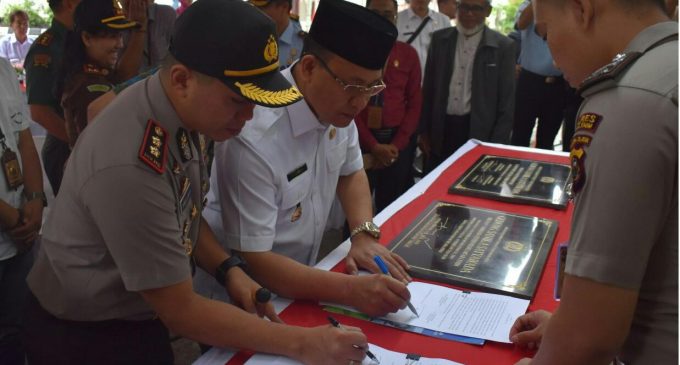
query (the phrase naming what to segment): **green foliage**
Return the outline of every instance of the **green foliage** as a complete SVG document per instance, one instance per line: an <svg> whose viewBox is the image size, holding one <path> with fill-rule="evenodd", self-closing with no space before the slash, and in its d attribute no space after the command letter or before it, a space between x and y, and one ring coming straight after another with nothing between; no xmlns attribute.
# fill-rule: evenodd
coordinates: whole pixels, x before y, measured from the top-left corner
<svg viewBox="0 0 680 365"><path fill-rule="evenodd" d="M11 12L17 9L21 9L27 13L29 17L29 27L34 28L48 28L52 20L52 13L48 5L47 1L41 1L23 0L23 3L13 3L5 8L2 12L2 25L9 26L10 22L9 16Z"/></svg>
<svg viewBox="0 0 680 365"><path fill-rule="evenodd" d="M505 4L494 6L494 10L496 13L494 24L494 29L506 35L514 30L514 23L515 15L519 6L522 2L522 0L508 0Z"/></svg>

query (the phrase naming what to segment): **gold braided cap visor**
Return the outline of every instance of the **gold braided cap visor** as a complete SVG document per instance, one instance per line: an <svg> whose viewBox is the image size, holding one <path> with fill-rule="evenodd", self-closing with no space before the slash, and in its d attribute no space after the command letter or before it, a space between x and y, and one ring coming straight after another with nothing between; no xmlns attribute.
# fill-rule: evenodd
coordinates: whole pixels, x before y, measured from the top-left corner
<svg viewBox="0 0 680 365"><path fill-rule="evenodd" d="M298 88L288 82L279 71L279 62L277 61L269 65L257 69L237 71L233 70L223 70L224 76L232 80L227 80L227 84L235 91L247 99L258 105L270 107L283 107L294 103L302 99L302 95Z"/></svg>
<svg viewBox="0 0 680 365"><path fill-rule="evenodd" d="M112 17L106 18L101 20L101 23L112 29L121 30L133 28L138 26L138 22L129 20L123 15L118 15Z"/></svg>

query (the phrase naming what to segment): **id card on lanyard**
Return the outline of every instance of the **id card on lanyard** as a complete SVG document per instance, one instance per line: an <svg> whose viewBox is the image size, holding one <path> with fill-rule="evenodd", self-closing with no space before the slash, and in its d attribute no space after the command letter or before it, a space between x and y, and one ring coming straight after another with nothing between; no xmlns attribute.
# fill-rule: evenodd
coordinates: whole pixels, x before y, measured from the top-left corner
<svg viewBox="0 0 680 365"><path fill-rule="evenodd" d="M16 190L24 183L23 178L17 154L8 147L5 142L6 138L1 128L0 129L0 147L2 150L2 156L0 157L0 161L2 164L3 172L9 189Z"/></svg>

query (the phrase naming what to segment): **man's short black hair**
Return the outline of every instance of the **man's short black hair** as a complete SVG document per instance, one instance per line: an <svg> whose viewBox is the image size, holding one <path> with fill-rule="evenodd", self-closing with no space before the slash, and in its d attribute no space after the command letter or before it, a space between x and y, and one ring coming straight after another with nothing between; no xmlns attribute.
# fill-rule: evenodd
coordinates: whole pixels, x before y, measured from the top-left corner
<svg viewBox="0 0 680 365"><path fill-rule="evenodd" d="M18 9L13 11L12 11L9 16L10 25L11 23L12 25L18 16L21 16L27 19L28 21L29 17L27 12L23 10Z"/></svg>
<svg viewBox="0 0 680 365"><path fill-rule="evenodd" d="M63 0L48 0L48 2L49 6L53 13L55 13L60 10L61 6L62 6Z"/></svg>
<svg viewBox="0 0 680 365"><path fill-rule="evenodd" d="M292 9L292 0L271 0L265 7L270 5L283 3L287 3L289 7L289 9Z"/></svg>
<svg viewBox="0 0 680 365"><path fill-rule="evenodd" d="M322 58L327 61L333 54L333 53L317 42L313 40L311 36L306 36L303 41L302 56L309 54L317 56Z"/></svg>
<svg viewBox="0 0 680 365"><path fill-rule="evenodd" d="M366 7L368 8L370 6L371 2L371 0L366 0ZM396 0L394 0L392 1L396 9L397 8L398 10L398 4Z"/></svg>

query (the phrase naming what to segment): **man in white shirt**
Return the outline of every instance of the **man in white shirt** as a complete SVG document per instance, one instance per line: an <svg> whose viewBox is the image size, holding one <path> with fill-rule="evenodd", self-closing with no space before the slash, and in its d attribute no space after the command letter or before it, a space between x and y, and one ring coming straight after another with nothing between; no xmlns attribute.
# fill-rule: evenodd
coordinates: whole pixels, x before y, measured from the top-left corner
<svg viewBox="0 0 680 365"><path fill-rule="evenodd" d="M429 8L430 0L411 0L409 8L398 13L397 22L397 28L399 33L398 40L409 44L415 48L418 54L421 67L421 74L424 74L428 50L431 40L431 36L433 32L451 26L450 19L445 15Z"/></svg>
<svg viewBox="0 0 680 365"><path fill-rule="evenodd" d="M260 283L274 292L289 298L327 301L353 306L370 315L383 315L404 307L410 295L404 283L411 279L405 272L406 262L376 241L380 231L372 221L372 204L353 117L365 107L370 97L384 90L382 71L397 35L395 25L366 8L341 0L322 0L304 45L302 59L281 73L303 93L305 99L278 110L260 107L255 108L252 120L235 140L216 145L210 194L204 216L223 245L240 252L247 263L249 272ZM354 275L359 267L380 273L373 257L380 256L387 263L394 278L384 275L358 276L319 270L309 266L315 263L329 212L336 195L341 202L352 233L352 245L345 262L347 272ZM198 271L193 285L200 294L217 297L225 291L218 286L207 288L215 280Z"/></svg>
<svg viewBox="0 0 680 365"><path fill-rule="evenodd" d="M15 10L9 14L10 22L10 26L14 33L5 36L0 42L0 56L9 60L15 68L23 68L23 62L33 41L27 34L29 25L29 21L28 14L22 10Z"/></svg>

